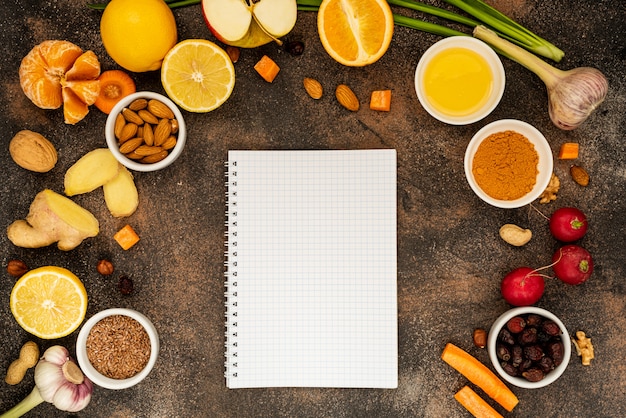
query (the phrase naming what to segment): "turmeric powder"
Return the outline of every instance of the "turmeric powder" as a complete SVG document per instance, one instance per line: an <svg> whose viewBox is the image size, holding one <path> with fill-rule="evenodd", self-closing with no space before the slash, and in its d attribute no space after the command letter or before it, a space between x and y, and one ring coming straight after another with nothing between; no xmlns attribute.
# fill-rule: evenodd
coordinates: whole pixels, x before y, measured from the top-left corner
<svg viewBox="0 0 626 418"><path fill-rule="evenodd" d="M472 172L479 187L488 195L498 200L514 200L522 197L531 191L535 185L538 172L538 154L533 144L523 135L514 131L507 130L489 135L479 146L473 159Z"/></svg>

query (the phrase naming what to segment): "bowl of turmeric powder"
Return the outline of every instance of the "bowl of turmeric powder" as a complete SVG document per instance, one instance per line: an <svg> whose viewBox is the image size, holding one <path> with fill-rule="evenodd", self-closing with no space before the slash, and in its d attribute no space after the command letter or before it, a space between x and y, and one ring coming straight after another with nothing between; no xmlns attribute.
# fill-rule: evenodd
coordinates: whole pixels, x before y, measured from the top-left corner
<svg viewBox="0 0 626 418"><path fill-rule="evenodd" d="M465 173L468 183L477 196L487 203L499 208L518 208L531 203L541 195L549 184L553 169L553 155L549 144L543 134L533 126L520 120L506 119L490 123L479 130L470 141L466 150L464 162Z"/></svg>

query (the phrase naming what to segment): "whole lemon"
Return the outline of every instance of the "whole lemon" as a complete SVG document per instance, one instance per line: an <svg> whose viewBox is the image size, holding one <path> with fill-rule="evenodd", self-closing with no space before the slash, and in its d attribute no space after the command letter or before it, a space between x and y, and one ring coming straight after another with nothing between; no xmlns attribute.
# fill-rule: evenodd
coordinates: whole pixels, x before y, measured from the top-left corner
<svg viewBox="0 0 626 418"><path fill-rule="evenodd" d="M165 55L177 43L177 31L175 19L171 10L163 0L113 0L108 3L101 17L100 30L102 41L107 52L115 62L129 71L140 72L158 70Z"/></svg>

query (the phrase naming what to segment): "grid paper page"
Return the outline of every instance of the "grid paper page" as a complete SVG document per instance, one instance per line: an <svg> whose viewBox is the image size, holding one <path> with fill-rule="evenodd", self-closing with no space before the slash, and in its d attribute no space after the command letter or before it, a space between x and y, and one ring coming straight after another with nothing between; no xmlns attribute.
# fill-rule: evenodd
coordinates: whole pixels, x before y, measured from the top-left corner
<svg viewBox="0 0 626 418"><path fill-rule="evenodd" d="M397 388L396 150L357 150L353 151L229 151L228 193L226 379L228 388L273 387L344 387Z"/></svg>

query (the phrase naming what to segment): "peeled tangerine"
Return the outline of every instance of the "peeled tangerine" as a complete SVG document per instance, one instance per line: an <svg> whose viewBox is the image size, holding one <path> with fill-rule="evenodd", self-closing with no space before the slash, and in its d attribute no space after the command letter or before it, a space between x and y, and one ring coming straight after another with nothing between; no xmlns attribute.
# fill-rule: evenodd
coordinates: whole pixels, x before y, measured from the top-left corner
<svg viewBox="0 0 626 418"><path fill-rule="evenodd" d="M100 64L96 55L91 51L83 52L81 48L71 42L59 40L47 40L34 47L23 59L19 68L20 84L27 97L37 106L43 109L56 109L63 105L65 123L74 124L80 121L87 115L90 105L94 104L100 90L100 84L97 78L100 74Z"/></svg>

